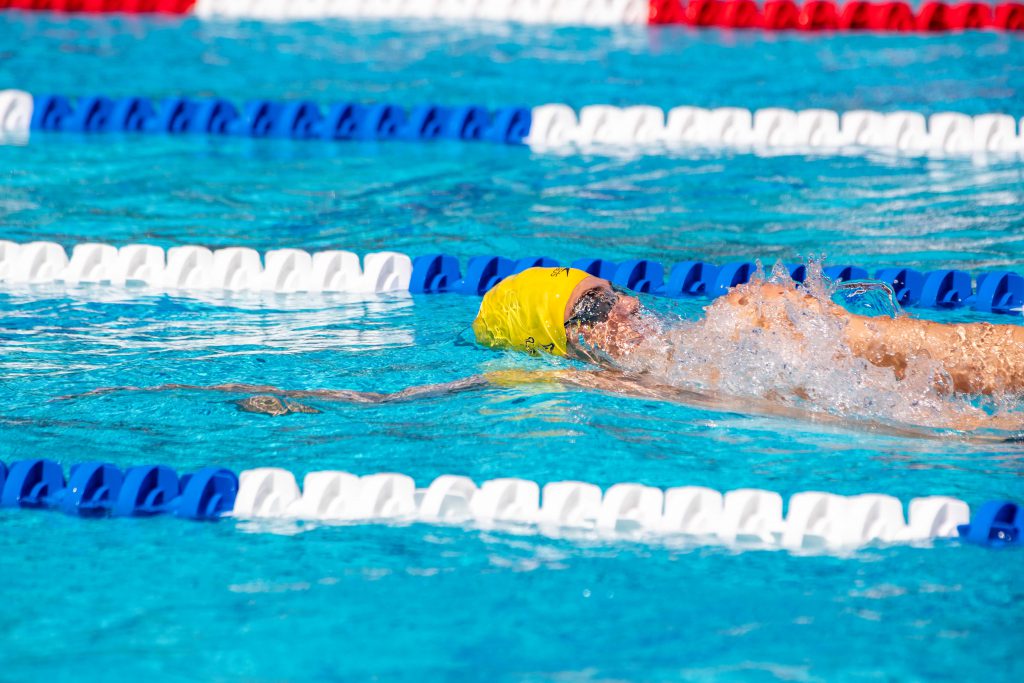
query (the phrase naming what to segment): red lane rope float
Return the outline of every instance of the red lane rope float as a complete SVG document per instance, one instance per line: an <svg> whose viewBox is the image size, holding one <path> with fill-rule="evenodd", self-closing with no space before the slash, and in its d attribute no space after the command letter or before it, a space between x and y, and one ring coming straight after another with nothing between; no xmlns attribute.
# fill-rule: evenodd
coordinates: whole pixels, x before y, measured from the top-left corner
<svg viewBox="0 0 1024 683"><path fill-rule="evenodd" d="M153 13L164 14L186 14L191 12L196 0L0 0L0 9L8 9L28 11L42 11L72 13L87 13L91 14L106 13L147 14Z"/></svg>
<svg viewBox="0 0 1024 683"><path fill-rule="evenodd" d="M841 30L936 32L981 29L1024 31L1024 2L1003 2L994 6L979 2L963 2L952 4L941 2L925 2L916 12L905 1L873 2L854 0L838 3L833 0L806 0L799 6L792 0L765 0L760 6L753 0L649 0L649 22L653 24L684 24L698 27L755 28L771 30L833 31ZM73 13L186 14L193 10L197 0L0 0L0 9Z"/></svg>
<svg viewBox="0 0 1024 683"><path fill-rule="evenodd" d="M832 31L900 31L935 32L980 29L994 29L1010 31L1024 31L1024 2L1006 2L993 6L978 2L947 4L943 2L926 2L915 12L907 2L868 2L864 0L851 0L839 4L831 0L805 0L801 6L790 0L767 0L761 5L749 0L650 0L649 23L654 24L683 24L697 27L758 28L769 30Z"/></svg>

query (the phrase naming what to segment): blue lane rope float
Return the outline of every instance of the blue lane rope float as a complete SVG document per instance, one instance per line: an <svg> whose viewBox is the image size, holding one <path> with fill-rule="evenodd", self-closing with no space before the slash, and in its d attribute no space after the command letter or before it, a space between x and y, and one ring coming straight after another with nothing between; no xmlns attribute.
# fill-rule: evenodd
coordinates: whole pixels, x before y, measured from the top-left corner
<svg viewBox="0 0 1024 683"><path fill-rule="evenodd" d="M890 286L900 305L930 308L954 308L969 307L977 311L1019 315L1024 304L1024 276L1004 270L977 275L978 290L973 290L971 274L963 271L942 269L924 272L909 268L885 268L875 270L873 278ZM602 259L579 259L568 265L635 291L673 298L721 296L730 288L748 282L756 271L755 262L732 262L720 266L700 261L687 261L675 264L668 270L659 262L648 260L629 260L618 262ZM483 294L500 280L535 264L564 265L548 256L514 260L499 256L479 256L470 258L463 276L457 258L444 254L428 254L414 258L409 290L413 293L442 293ZM823 268L824 276L838 282L870 279L868 269L852 265L836 265ZM794 281L803 282L806 277L806 266L792 264L788 269Z"/></svg>
<svg viewBox="0 0 1024 683"><path fill-rule="evenodd" d="M983 504L967 525L958 525L958 532L961 538L973 544L997 547L1016 545L1024 545L1024 506L1005 500L993 500Z"/></svg>
<svg viewBox="0 0 1024 683"><path fill-rule="evenodd" d="M597 533L605 537L625 538L692 537L700 542L754 547L851 549L874 543L911 543L956 536L968 543L996 547L1024 544L1024 507L1003 499L983 503L973 515L964 501L938 496L912 499L905 518L903 504L888 495L870 494L846 497L817 491L791 495L785 515L780 494L756 489L739 489L723 493L702 487L679 487L666 490L634 483L616 484L605 490L584 482L564 481L540 485L527 479L500 478L477 484L464 476L442 475L420 490L407 475L386 473L358 476L343 472L325 471L308 473L301 490L290 472L272 467L234 473L214 466L181 476L165 465L134 466L123 471L111 463L91 462L71 466L67 481L58 462L37 458L0 465L0 507L49 509L80 517L140 517L168 515L195 520L215 521L224 517L346 523L391 523L426 522L488 528L504 525L533 527L539 534L560 535L568 531Z"/></svg>
<svg viewBox="0 0 1024 683"><path fill-rule="evenodd" d="M307 101L289 102L252 100L239 107L224 99L166 98L157 103L138 97L109 98L104 96L83 96L76 100L60 95L35 96L30 128L35 131L90 133L132 132L137 133L226 135L260 138L347 140L457 140L520 144L530 131L531 112L526 107L503 107L491 110L478 106L445 106L426 104L407 109L389 104L337 103L323 110L315 103Z"/></svg>
<svg viewBox="0 0 1024 683"><path fill-rule="evenodd" d="M179 517L198 520L212 520L232 510L238 487L237 476L225 469L212 467L179 477L172 469L164 466L148 466L134 467L124 471L109 463L91 462L71 466L67 482L60 465L50 459L14 461L8 471L0 464L2 492L0 496L0 506L5 507L58 509L66 514L80 516L146 516L158 514L171 514Z"/></svg>
<svg viewBox="0 0 1024 683"><path fill-rule="evenodd" d="M478 297L506 277L531 267L569 265L634 291L670 298L701 297L714 298L749 280L757 270L754 261L739 261L718 265L700 261L685 261L668 266L650 259L578 259L567 264L543 255L515 259L498 255L471 256L464 272L457 257L437 252L412 258L399 252L374 252L361 259L352 252L333 250L311 253L296 249L271 250L262 255L251 248L232 247L214 250L190 244L165 250L151 245L127 245L120 248L100 243L75 244L70 257L61 245L49 242L16 243L0 240L0 283L19 285L58 282L69 284L96 283L141 285L175 291L204 290L295 292L342 292L359 293L408 292L415 294L459 293ZM946 268L924 272L902 266L874 270L873 278L890 286L900 305L927 308L969 308L981 312L1020 315L1024 302L1024 276L1010 271L979 273L974 288L970 272ZM823 268L824 276L838 282L870 279L868 269L843 263ZM807 266L792 264L786 267L794 281L804 282Z"/></svg>

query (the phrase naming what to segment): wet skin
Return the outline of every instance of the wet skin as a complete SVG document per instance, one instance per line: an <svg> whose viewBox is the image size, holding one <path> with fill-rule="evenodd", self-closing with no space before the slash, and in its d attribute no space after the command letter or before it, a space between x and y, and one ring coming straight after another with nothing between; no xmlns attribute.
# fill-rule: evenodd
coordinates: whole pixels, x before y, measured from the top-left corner
<svg viewBox="0 0 1024 683"><path fill-rule="evenodd" d="M852 353L879 367L891 368L898 379L902 378L910 361L919 356L940 362L948 376L939 389L970 394L989 394L1024 391L1024 326L983 323L945 324L904 317L869 317L853 314L829 301L822 301L799 289L768 283L752 283L733 288L727 295L716 300L711 307L727 306L739 311L745 324L734 331L737 337L755 328L787 330L800 340L789 316L800 309L831 316L843 322L846 343ZM641 305L636 297L617 293L618 298L605 321L590 325L567 325L568 347L572 356L578 359L602 364L591 348L599 348L614 361L644 337L637 314ZM589 276L578 284L567 301L565 321L569 321L578 302L591 290L613 293L611 283Z"/></svg>
<svg viewBox="0 0 1024 683"><path fill-rule="evenodd" d="M938 387L941 391L980 395L1024 392L1024 326L983 323L945 324L902 316L897 318L863 316L850 313L832 302L819 300L801 290L774 284L757 284L738 287L713 305L731 306L743 312L751 327L794 329L789 317L789 307L827 314L843 321L845 342L852 353L879 367L891 368L898 379L902 379L909 363L916 358L927 358L939 362L948 375Z"/></svg>

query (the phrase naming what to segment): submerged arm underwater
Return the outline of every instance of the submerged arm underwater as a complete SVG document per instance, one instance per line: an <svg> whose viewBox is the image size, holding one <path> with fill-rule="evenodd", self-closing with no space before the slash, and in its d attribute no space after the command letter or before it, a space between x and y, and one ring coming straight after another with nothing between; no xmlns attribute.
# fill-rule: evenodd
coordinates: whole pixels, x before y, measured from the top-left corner
<svg viewBox="0 0 1024 683"><path fill-rule="evenodd" d="M531 384L558 384L652 398L650 392L640 391L636 382L616 373L597 370L558 370L554 371L500 371L476 375L449 382L414 386L392 393L349 390L288 390L269 385L230 383L214 385L194 385L173 383L148 387L122 386L101 388L79 394L60 396L53 400L71 400L118 393L133 392L198 391L232 394L253 394L236 402L240 410L277 416L292 413L320 413L317 409L287 399L311 399L320 401L367 405L410 402L489 388Z"/></svg>
<svg viewBox="0 0 1024 683"><path fill-rule="evenodd" d="M445 383L414 386L392 393L345 390L289 390L267 385L236 383L209 385L168 384L149 387L126 386L101 388L80 394L59 397L54 400L69 400L126 392L196 391L226 394L251 394L245 398L231 401L241 411L276 417L300 413L320 414L321 410L293 399L335 403L374 405L411 402L494 388L534 385L553 385L623 397L666 402L738 415L756 415L793 418L845 428L857 428L897 436L934 438L941 436L931 429L915 425L894 425L874 421L850 420L838 415L807 410L770 400L724 395L709 391L694 391L653 381L651 377L632 377L611 369L591 370L499 371L476 375ZM982 430L1017 431L1024 429L1024 420L985 415L979 412L976 416L951 415L947 428L959 432L972 432Z"/></svg>

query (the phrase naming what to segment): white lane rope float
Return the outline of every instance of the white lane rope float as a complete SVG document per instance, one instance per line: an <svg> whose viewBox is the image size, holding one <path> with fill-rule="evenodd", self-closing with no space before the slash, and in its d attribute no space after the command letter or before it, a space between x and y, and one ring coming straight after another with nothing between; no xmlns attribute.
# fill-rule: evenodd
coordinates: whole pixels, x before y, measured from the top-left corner
<svg viewBox="0 0 1024 683"><path fill-rule="evenodd" d="M651 153L668 151L675 147L717 147L796 154L874 150L909 154L955 156L979 153L1024 154L1024 139L1018 133L1018 121L1006 114L985 114L974 116L954 112L936 113L927 118L919 113L903 111L885 113L863 110L840 113L825 109L795 111L782 108L767 108L754 111L735 107L709 109L687 106L675 107L667 112L652 106L615 107L606 105L585 106L578 112L563 104L549 104L533 108L530 133L523 141L536 151L585 150L596 148L623 149Z"/></svg>
<svg viewBox="0 0 1024 683"><path fill-rule="evenodd" d="M232 517L244 520L286 520L335 524L424 522L484 529L519 529L555 537L568 536L638 540L675 539L689 544L833 551L850 550L874 544L908 544L958 536L957 527L971 521L968 504L953 497L933 496L912 499L904 516L904 505L895 497L879 494L841 496L824 492L800 492L790 497L783 515L784 500L777 492L743 488L723 493L706 487L678 487L665 490L637 483L618 483L605 490L587 482L561 481L543 485L525 479L501 478L477 484L466 476L440 475L425 488L417 488L413 479L405 474L384 473L361 476L339 471L310 472L305 476L301 490L292 472L275 467L241 471Z"/></svg>
<svg viewBox="0 0 1024 683"><path fill-rule="evenodd" d="M367 253L362 260L353 251L329 250L312 253L297 249L270 250L263 255L251 248L233 247L212 250L201 246L173 247L167 250L151 245L128 245L120 248L100 243L84 243L73 246L70 260L62 245L43 241L21 244L0 240L0 282L15 284L63 283L70 285L86 284L135 285L172 291L179 290L267 291L280 293L313 292L378 293L408 290L413 263L407 255L395 252Z"/></svg>
<svg viewBox="0 0 1024 683"><path fill-rule="evenodd" d="M333 18L356 19L437 19L503 21L590 26L639 25L648 23L650 0L197 0L193 14L202 19L254 19L268 21L286 21Z"/></svg>

